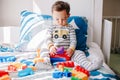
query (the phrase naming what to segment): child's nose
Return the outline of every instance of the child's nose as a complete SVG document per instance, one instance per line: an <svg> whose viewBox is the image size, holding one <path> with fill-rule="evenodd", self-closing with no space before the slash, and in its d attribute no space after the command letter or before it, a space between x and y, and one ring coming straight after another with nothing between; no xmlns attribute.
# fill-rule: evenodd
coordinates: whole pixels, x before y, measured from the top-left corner
<svg viewBox="0 0 120 80"><path fill-rule="evenodd" d="M60 26L63 22L63 20L59 20L59 21Z"/></svg>

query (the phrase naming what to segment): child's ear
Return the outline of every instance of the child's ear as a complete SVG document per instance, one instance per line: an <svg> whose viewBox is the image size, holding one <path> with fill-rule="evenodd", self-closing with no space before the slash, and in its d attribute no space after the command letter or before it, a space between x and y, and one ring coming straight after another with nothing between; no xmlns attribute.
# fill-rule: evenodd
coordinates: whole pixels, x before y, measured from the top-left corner
<svg viewBox="0 0 120 80"><path fill-rule="evenodd" d="M70 17L70 13L69 12L68 17Z"/></svg>

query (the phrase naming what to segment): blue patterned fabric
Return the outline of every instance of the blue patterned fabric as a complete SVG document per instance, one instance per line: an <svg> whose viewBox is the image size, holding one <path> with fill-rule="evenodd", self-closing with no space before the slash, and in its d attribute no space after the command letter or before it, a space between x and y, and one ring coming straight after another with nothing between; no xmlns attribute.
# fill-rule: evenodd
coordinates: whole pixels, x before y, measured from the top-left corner
<svg viewBox="0 0 120 80"><path fill-rule="evenodd" d="M68 23L71 23L71 21L75 21L74 22L78 28L78 29L75 30L76 34L77 42L76 50L80 50L84 51L88 49L86 44L87 38L87 30L88 26L87 21L85 17L75 16L70 16L68 19Z"/></svg>
<svg viewBox="0 0 120 80"><path fill-rule="evenodd" d="M52 18L52 16L48 15L43 15L32 12L25 10L26 11L22 11L21 14L21 20L20 35L20 42L16 48L18 49L22 49L23 50L29 43L34 37L36 35L41 31L47 28L48 27L44 25L49 24L47 25L51 24ZM77 44L76 49L79 50L85 51L87 48L86 42L87 40L87 27L88 27L86 18L85 17L75 16L70 16L68 19L68 23L73 24L74 22L75 26L76 30L75 29L77 40Z"/></svg>

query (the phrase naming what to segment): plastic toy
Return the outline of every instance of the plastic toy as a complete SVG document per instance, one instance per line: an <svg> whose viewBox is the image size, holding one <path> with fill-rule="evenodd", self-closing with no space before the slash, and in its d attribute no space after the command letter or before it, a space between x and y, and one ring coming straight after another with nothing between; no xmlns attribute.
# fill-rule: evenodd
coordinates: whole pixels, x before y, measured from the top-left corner
<svg viewBox="0 0 120 80"><path fill-rule="evenodd" d="M72 80L82 80L76 77L72 76L71 79Z"/></svg>
<svg viewBox="0 0 120 80"><path fill-rule="evenodd" d="M27 65L28 66L35 66L35 63L33 61L25 60L21 60L20 62Z"/></svg>
<svg viewBox="0 0 120 80"><path fill-rule="evenodd" d="M67 61L71 59L70 58L66 53L66 50L65 52L63 47L61 47L57 49L57 51L58 53L54 55L50 55L51 60L52 58L52 63L57 62L59 62L59 58L60 58L60 62L63 57L63 60ZM53 61L53 57L54 58L58 59L57 61Z"/></svg>
<svg viewBox="0 0 120 80"><path fill-rule="evenodd" d="M42 58L36 58L32 61L36 64L38 62L44 62L44 59Z"/></svg>
<svg viewBox="0 0 120 80"><path fill-rule="evenodd" d="M61 47L57 49L57 53L60 54L64 53L64 47Z"/></svg>
<svg viewBox="0 0 120 80"><path fill-rule="evenodd" d="M79 72L75 70L72 70L71 72L73 77L75 77L81 80L89 80L87 75L82 72Z"/></svg>
<svg viewBox="0 0 120 80"><path fill-rule="evenodd" d="M0 56L0 62L13 62L17 59L16 58L15 56Z"/></svg>
<svg viewBox="0 0 120 80"><path fill-rule="evenodd" d="M59 71L54 71L52 75L53 78L62 78L63 76L63 72Z"/></svg>
<svg viewBox="0 0 120 80"><path fill-rule="evenodd" d="M89 75L89 71L79 66L76 66L75 69L77 71L85 73L88 77Z"/></svg>
<svg viewBox="0 0 120 80"><path fill-rule="evenodd" d="M27 68L26 64L18 63L13 63L9 65L8 68L9 71L14 71L21 70Z"/></svg>
<svg viewBox="0 0 120 80"><path fill-rule="evenodd" d="M67 71L62 72L60 71L54 71L52 75L53 78L62 78L63 76L67 77L71 77L72 73L71 75L71 72Z"/></svg>
<svg viewBox="0 0 120 80"><path fill-rule="evenodd" d="M34 74L34 71L30 68L26 68L26 69L19 71L18 74L19 77L22 77Z"/></svg>
<svg viewBox="0 0 120 80"><path fill-rule="evenodd" d="M89 71L88 71L83 68L79 66L77 66L71 71L72 73L72 75L74 78L75 76L77 80L78 77L78 80L80 79L83 80L88 80L89 75ZM75 78L71 79L74 80L74 79Z"/></svg>
<svg viewBox="0 0 120 80"><path fill-rule="evenodd" d="M64 76L67 77L71 77L72 75L72 73L68 71L64 71Z"/></svg>
<svg viewBox="0 0 120 80"><path fill-rule="evenodd" d="M37 49L37 55L35 59L32 61L36 64L38 62L45 62L43 58L40 57L40 49Z"/></svg>
<svg viewBox="0 0 120 80"><path fill-rule="evenodd" d="M10 80L9 73L5 71L0 70L0 80Z"/></svg>
<svg viewBox="0 0 120 80"><path fill-rule="evenodd" d="M41 57L40 56L40 49L37 49L37 58Z"/></svg>
<svg viewBox="0 0 120 80"><path fill-rule="evenodd" d="M63 65L65 67L69 67L73 68L75 66L73 61L68 61L64 62L59 62L57 63L57 67L59 67L59 65Z"/></svg>
<svg viewBox="0 0 120 80"><path fill-rule="evenodd" d="M54 67L55 65L56 67L57 62L65 62L67 60L64 58L50 58L50 60Z"/></svg>

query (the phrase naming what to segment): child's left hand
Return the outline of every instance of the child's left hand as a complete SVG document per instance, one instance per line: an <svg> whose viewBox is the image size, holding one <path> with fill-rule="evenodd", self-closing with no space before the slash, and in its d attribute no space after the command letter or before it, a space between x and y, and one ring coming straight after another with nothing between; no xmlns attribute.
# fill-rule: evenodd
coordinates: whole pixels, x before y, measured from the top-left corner
<svg viewBox="0 0 120 80"><path fill-rule="evenodd" d="M74 52L72 49L68 48L66 54L67 52L68 56L72 57L72 56Z"/></svg>

